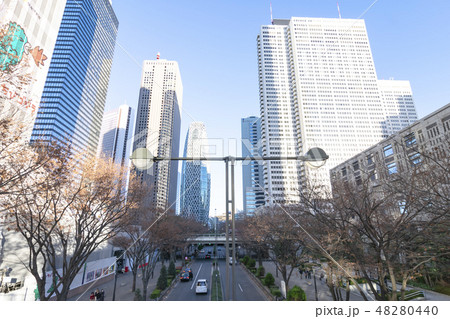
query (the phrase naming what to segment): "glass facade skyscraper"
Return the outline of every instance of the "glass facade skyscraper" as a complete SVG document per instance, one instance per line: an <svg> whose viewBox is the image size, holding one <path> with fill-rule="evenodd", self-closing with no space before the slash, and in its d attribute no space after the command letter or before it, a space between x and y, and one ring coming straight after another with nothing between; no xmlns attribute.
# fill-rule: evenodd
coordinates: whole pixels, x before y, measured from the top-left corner
<svg viewBox="0 0 450 319"><path fill-rule="evenodd" d="M249 161L242 164L243 194L243 207L246 214L253 214L258 207L264 205L264 191L263 166L256 161ZM261 156L262 152L261 129L261 118L253 116L241 119L242 157L252 157Z"/></svg>
<svg viewBox="0 0 450 319"><path fill-rule="evenodd" d="M92 155L96 154L108 86L118 27L118 21L109 0L68 0L64 12L40 104L32 135L31 140L48 139L69 142L75 151L87 151Z"/></svg>
<svg viewBox="0 0 450 319"><path fill-rule="evenodd" d="M209 221L210 198L211 179L206 164L198 159L193 161L184 161L182 166L181 195L180 211L182 216L195 219L197 221L205 224ZM200 157L206 146L207 137L205 125L199 121L191 123L186 137L186 141L184 151L184 157Z"/></svg>
<svg viewBox="0 0 450 319"><path fill-rule="evenodd" d="M244 210L246 214L253 214L258 207L264 205L264 179L262 162L261 164L256 161L249 161L242 164L242 186ZM261 156L262 152L261 129L261 118L255 116L252 116L241 119L242 157L252 156L251 157Z"/></svg>

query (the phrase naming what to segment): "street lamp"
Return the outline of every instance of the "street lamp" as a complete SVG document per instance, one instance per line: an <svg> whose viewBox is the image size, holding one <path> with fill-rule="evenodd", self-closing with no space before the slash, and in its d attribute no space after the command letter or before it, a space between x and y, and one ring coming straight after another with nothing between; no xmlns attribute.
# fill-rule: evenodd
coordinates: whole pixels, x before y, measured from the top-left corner
<svg viewBox="0 0 450 319"><path fill-rule="evenodd" d="M317 288L316 281L315 270L313 267L312 271L313 270L314 281L315 293L315 297L316 301L318 301L318 297Z"/></svg>
<svg viewBox="0 0 450 319"><path fill-rule="evenodd" d="M152 157L151 153L146 148L141 148L134 151L131 157L131 160L138 170L148 170L151 166L151 162L167 161L221 161L225 162L226 170L226 230L226 262L229 263L229 243L228 239L229 233L229 216L229 204L231 204L232 228L232 276L233 300L235 300L235 227L235 207L234 184L234 167L236 161L282 161L287 160L302 161L314 168L318 168L324 165L326 161L329 157L323 149L315 147L309 150L305 155L299 156L260 156L234 157L230 156L224 157L204 157L200 156L192 157ZM227 265L226 270L226 299L229 300L229 268ZM231 202L229 199L229 164L231 164Z"/></svg>

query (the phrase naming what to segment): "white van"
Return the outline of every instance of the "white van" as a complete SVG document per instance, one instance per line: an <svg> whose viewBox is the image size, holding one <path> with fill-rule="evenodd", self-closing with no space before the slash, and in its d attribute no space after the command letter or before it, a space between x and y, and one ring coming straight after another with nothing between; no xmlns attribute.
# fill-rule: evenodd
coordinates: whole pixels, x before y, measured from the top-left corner
<svg viewBox="0 0 450 319"><path fill-rule="evenodd" d="M207 294L207 280L205 279L200 279L197 281L196 290L196 294L203 293Z"/></svg>

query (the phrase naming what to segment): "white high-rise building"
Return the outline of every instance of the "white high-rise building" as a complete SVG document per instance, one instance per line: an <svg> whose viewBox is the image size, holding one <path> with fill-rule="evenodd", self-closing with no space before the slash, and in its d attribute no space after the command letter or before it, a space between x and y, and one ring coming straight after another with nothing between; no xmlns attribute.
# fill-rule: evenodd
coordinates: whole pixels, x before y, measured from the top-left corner
<svg viewBox="0 0 450 319"><path fill-rule="evenodd" d="M408 125L417 118L409 86L408 81L378 81L365 26L364 20L349 19L299 18L294 17L289 20L273 20L273 25L263 25L257 38L259 67L261 125L263 144L263 156L296 156L306 153L311 147L321 147L329 156L327 163L319 169L311 169L305 163L289 161L272 161L264 166L264 183L267 194L266 203L278 202L291 203L299 200L298 194L306 177L314 184L330 186L329 170L333 167L391 134L399 128L392 125L395 116L399 118L406 117L407 122L398 122L401 128ZM402 112L403 107L398 103L384 104L394 96L405 96L409 112ZM401 86L402 90L388 88Z"/></svg>
<svg viewBox="0 0 450 319"><path fill-rule="evenodd" d="M130 142L132 126L132 110L130 106L124 104L117 108L104 113L99 142L99 146L97 152L98 157L108 158L112 159L115 163L128 166L130 155Z"/></svg>
<svg viewBox="0 0 450 319"><path fill-rule="evenodd" d="M140 148L146 148L153 156L166 157L178 157L179 153L180 132L183 88L179 68L177 62L160 59L158 54L157 60L148 60L144 61L135 127L133 150ZM169 208L175 210L177 187L178 161L162 161L155 163L141 174L141 178L151 189L151 197L149 201L157 208Z"/></svg>
<svg viewBox="0 0 450 319"><path fill-rule="evenodd" d="M24 139L29 141L40 102L51 60L67 0L46 0L36 1L8 0L0 2L0 116L13 117L25 126Z"/></svg>
<svg viewBox="0 0 450 319"><path fill-rule="evenodd" d="M386 119L383 127L384 133L383 138L386 138L391 135L394 134L403 128L412 124L418 119L413 100L411 87L409 81L391 80L378 80L378 84L382 100L384 106Z"/></svg>

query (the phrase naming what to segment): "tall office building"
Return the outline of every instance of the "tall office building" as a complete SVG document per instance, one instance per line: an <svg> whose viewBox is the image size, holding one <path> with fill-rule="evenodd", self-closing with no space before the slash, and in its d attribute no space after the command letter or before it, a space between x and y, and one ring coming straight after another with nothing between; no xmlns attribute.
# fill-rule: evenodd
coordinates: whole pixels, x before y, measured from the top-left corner
<svg viewBox="0 0 450 319"><path fill-rule="evenodd" d="M349 19L301 18L294 17L289 20L273 20L273 24L262 26L257 39L258 49L262 136L263 140L263 154L267 156L296 156L304 154L312 147L321 147L329 156L327 163L319 169L311 169L304 163L288 161L272 161L264 166L265 189L269 194L265 202L280 201L286 203L298 202L299 198L298 194L307 177L313 183L330 187L329 169L391 134L398 129L406 126L417 118L409 85L395 81L378 81L367 35L364 20ZM393 96L402 97L402 105L399 99L394 103L388 105L385 101L392 101ZM404 118L407 122L396 122L395 117ZM392 122L400 125L393 126Z"/></svg>
<svg viewBox="0 0 450 319"><path fill-rule="evenodd" d="M144 60L136 122L133 149L146 148L153 156L166 157L177 157L179 153L179 147L183 90L180 73L177 62L160 59L158 54L157 60ZM169 208L175 210L177 187L178 161L162 161L155 163L145 171L141 173L141 180L146 182L151 190L149 202L157 208Z"/></svg>
<svg viewBox="0 0 450 319"><path fill-rule="evenodd" d="M265 205L264 196L264 179L262 163L255 161L244 161L242 167L243 191L243 209L246 214L252 214L260 206ZM256 157L262 155L261 124L261 118L254 116L241 119L242 157Z"/></svg>
<svg viewBox="0 0 450 319"><path fill-rule="evenodd" d="M66 5L43 93L31 140L48 139L63 141L68 141L73 147L75 151L86 151L91 155L95 155L97 148L107 92L118 27L118 21L109 0L67 0Z"/></svg>
<svg viewBox="0 0 450 319"><path fill-rule="evenodd" d="M66 2L65 0L32 0L28 1L16 0L0 1L0 117L16 118L23 125L25 130L23 137L26 141L30 139L33 127L53 52Z"/></svg>
<svg viewBox="0 0 450 319"><path fill-rule="evenodd" d="M188 218L192 218L204 224L208 223L209 218L210 198L210 190L211 180L206 163L198 160L192 161L183 161L182 167L181 188L181 196L180 209L181 215ZM184 157L189 157L198 158L205 155L207 151L207 137L205 125L200 122L194 122L190 124L186 139L184 151Z"/></svg>
<svg viewBox="0 0 450 319"><path fill-rule="evenodd" d="M125 104L117 108L104 113L100 136L99 145L97 152L97 156L100 157L112 159L115 163L128 166L128 162L130 157L130 152L131 144L130 146L131 133L133 123L132 118L132 108Z"/></svg>

